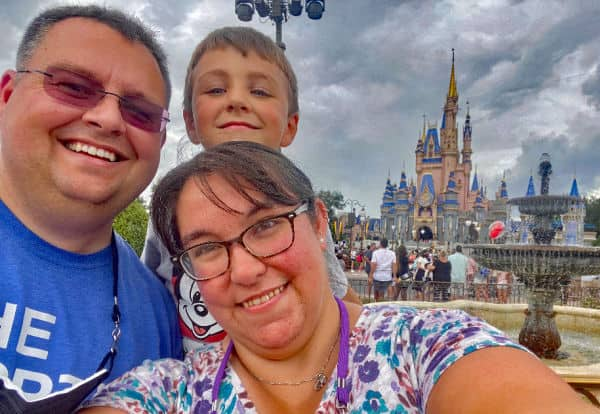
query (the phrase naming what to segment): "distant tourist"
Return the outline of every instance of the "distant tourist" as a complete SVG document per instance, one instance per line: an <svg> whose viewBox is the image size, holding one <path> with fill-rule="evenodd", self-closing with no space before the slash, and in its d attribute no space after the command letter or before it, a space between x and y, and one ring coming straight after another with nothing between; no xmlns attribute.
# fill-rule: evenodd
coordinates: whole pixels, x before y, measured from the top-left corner
<svg viewBox="0 0 600 414"><path fill-rule="evenodd" d="M392 297L393 291L393 275L395 275L397 271L396 255L392 251L388 249L388 240L384 238L380 242L380 248L374 251L371 260L371 272L369 278L372 281L374 290L375 301L379 301L384 300L386 295L388 298Z"/></svg>
<svg viewBox="0 0 600 414"><path fill-rule="evenodd" d="M451 281L451 270L452 266L448 259L447 254L445 250L439 250L437 258L427 267L432 273L432 279L434 283L434 301L442 301L444 302L449 300L449 289Z"/></svg>
<svg viewBox="0 0 600 414"><path fill-rule="evenodd" d="M462 252L462 245L456 245L455 252L448 257L448 260L451 264L451 279L453 284L456 288L454 298L463 298L466 286L466 279L468 263L469 259Z"/></svg>

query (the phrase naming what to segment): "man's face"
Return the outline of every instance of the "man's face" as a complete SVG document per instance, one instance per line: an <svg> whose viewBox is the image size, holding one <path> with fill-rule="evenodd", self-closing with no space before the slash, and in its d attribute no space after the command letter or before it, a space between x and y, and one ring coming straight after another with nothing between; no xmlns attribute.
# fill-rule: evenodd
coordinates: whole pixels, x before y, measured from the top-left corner
<svg viewBox="0 0 600 414"><path fill-rule="evenodd" d="M193 75L192 114L183 112L189 136L194 143L209 147L228 141L253 141L277 149L289 145L295 136L298 122L298 114L288 115L289 102L288 95L288 82L283 72L274 64L263 59L253 52L248 53L246 57L232 47L210 50L203 55L196 66Z"/></svg>
<svg viewBox="0 0 600 414"><path fill-rule="evenodd" d="M0 197L5 200L20 198L17 203L42 206L49 211L73 211L77 214L96 214L102 219L110 220L136 197L149 183L157 170L164 133L146 131L125 122L120 113L118 97L106 94L92 109L64 103L48 95L44 87L44 75L37 73L18 74L8 70L2 78L0 101ZM165 85L158 65L149 50L139 43L130 41L109 27L93 20L81 18L70 18L54 25L38 46L24 69L46 71L50 66L66 69L97 81L103 89L119 95L138 96L162 107L166 106ZM60 84L66 89L72 85Z"/></svg>

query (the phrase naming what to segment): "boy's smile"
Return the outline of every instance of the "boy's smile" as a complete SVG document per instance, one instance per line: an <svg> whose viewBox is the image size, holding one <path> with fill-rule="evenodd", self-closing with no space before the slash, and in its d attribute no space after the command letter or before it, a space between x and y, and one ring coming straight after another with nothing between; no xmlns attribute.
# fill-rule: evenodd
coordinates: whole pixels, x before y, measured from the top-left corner
<svg viewBox="0 0 600 414"><path fill-rule="evenodd" d="M259 128L249 123L240 121L231 121L220 125L219 128L224 129L257 129Z"/></svg>
<svg viewBox="0 0 600 414"><path fill-rule="evenodd" d="M228 141L252 141L277 149L287 146L292 142L297 130L298 114L289 114L288 80L279 67L251 51L245 56L232 46L208 51L199 60L193 75L193 93L192 102L193 114L184 113L188 134L193 142L209 147Z"/></svg>

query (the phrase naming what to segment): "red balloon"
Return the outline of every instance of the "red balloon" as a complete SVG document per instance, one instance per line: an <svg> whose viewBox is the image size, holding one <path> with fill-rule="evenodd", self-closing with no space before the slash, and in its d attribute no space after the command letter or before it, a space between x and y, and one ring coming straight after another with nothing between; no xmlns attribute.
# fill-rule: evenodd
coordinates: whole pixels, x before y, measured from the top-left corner
<svg viewBox="0 0 600 414"><path fill-rule="evenodd" d="M489 226L488 233L490 240L494 240L500 237L504 234L505 230L505 224L501 221L495 221Z"/></svg>

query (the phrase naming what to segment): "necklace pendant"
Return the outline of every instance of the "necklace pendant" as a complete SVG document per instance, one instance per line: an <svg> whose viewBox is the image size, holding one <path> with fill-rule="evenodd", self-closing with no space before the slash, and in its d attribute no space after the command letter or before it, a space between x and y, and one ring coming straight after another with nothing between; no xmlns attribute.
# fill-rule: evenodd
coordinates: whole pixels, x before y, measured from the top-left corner
<svg viewBox="0 0 600 414"><path fill-rule="evenodd" d="M319 391L323 388L327 381L327 377L323 372L319 372L315 377L314 380L315 382L314 387L315 391Z"/></svg>

